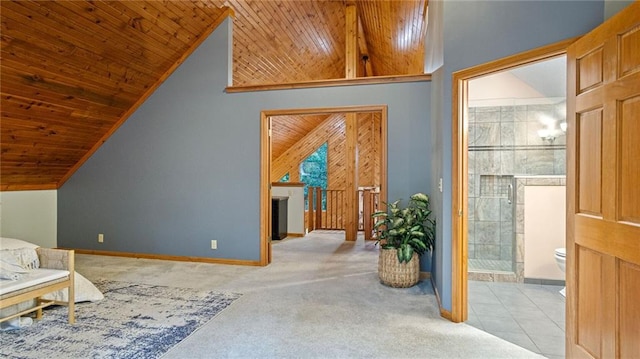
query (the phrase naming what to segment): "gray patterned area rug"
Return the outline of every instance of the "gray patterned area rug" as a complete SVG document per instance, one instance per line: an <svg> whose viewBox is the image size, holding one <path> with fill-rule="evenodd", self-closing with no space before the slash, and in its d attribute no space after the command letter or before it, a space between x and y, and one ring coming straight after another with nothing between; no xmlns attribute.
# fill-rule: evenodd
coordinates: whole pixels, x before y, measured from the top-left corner
<svg viewBox="0 0 640 359"><path fill-rule="evenodd" d="M224 309L241 295L230 293L219 293L199 290L111 281L98 281L94 283L106 296L102 301L87 303L77 303L76 308L76 324L70 326L67 321L67 308L59 305L45 311L42 321L34 321L32 326L16 330L0 332L0 357L15 358L49 358L158 358Z"/></svg>

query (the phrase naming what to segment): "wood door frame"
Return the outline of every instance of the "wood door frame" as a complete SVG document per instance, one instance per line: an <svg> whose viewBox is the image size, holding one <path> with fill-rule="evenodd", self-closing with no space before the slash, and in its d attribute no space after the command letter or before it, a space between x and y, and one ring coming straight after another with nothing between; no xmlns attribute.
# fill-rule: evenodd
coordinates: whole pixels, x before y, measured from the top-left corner
<svg viewBox="0 0 640 359"><path fill-rule="evenodd" d="M260 265L265 266L269 264L271 260L271 251L269 238L271 231L271 194L270 185L272 181L270 171L271 155L270 136L269 132L270 128L270 116L297 115L331 114L340 113L362 113L373 112L381 114L381 129L380 180L380 200L386 202L387 198L387 117L388 107L385 105L360 106L331 107L321 108L286 109L266 110L261 111L260 126L260 138L261 142L260 149L260 224Z"/></svg>
<svg viewBox="0 0 640 359"><path fill-rule="evenodd" d="M468 202L467 198L468 178L468 116L467 112L468 102L468 82L472 79L517 67L542 61L565 54L568 46L577 40L576 37L513 55L459 71L453 73L452 95L452 192L452 308L449 319L455 322L467 321L467 280L468 240L467 236L468 216Z"/></svg>

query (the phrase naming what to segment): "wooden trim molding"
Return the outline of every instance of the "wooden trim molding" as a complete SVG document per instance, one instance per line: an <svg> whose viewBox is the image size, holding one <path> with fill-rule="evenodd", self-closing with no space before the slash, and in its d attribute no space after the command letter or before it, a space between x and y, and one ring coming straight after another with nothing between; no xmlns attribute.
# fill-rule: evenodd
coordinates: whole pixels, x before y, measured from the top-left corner
<svg viewBox="0 0 640 359"><path fill-rule="evenodd" d="M430 277L431 282L435 295L438 305L441 317L442 317L448 320L453 321L452 313L443 308L440 297L439 293L435 284L434 281L433 277Z"/></svg>
<svg viewBox="0 0 640 359"><path fill-rule="evenodd" d="M91 157L117 130L155 91L181 64L185 61L187 57L193 53L226 18L235 16L233 9L226 7L224 12L209 26L193 44L158 80L151 86L148 89L120 118L74 166L62 177L56 186L59 188Z"/></svg>
<svg viewBox="0 0 640 359"><path fill-rule="evenodd" d="M467 254L468 242L467 233L468 207L467 209L468 167L467 123L468 83L472 79L516 67L541 61L565 54L568 46L575 41L577 37L564 40L548 45L462 70L453 73L452 94L452 210L452 309L450 313L441 308L455 323L467 320Z"/></svg>
<svg viewBox="0 0 640 359"><path fill-rule="evenodd" d="M382 76L361 77L350 79L330 79L291 83L269 84L260 85L234 86L227 87L225 91L229 93L255 92L260 91L281 90L328 87L346 86L380 84L395 83L418 82L431 81L431 74L418 74L416 75L404 75Z"/></svg>
<svg viewBox="0 0 640 359"><path fill-rule="evenodd" d="M181 256L167 255L151 254L128 252L102 251L96 250L75 249L75 254L101 255L108 256L151 259L165 260L189 262L194 262L218 264L253 266L260 266L260 262L256 261L232 259L216 258Z"/></svg>
<svg viewBox="0 0 640 359"><path fill-rule="evenodd" d="M0 191L8 192L9 191L21 191L44 190L54 190L58 189L58 183L50 183L48 184L12 184L4 185L0 186Z"/></svg>
<svg viewBox="0 0 640 359"><path fill-rule="evenodd" d="M265 266L269 264L271 260L271 235L272 231L271 224L271 190L270 186L271 182L271 141L270 137L271 131L271 121L270 116L263 111L261 114L260 127L260 156L261 160L260 173L260 182L259 186L260 190L260 228L259 232L260 238L260 265Z"/></svg>
<svg viewBox="0 0 640 359"><path fill-rule="evenodd" d="M272 182L272 187L304 187L305 185L304 183L300 182Z"/></svg>
<svg viewBox="0 0 640 359"><path fill-rule="evenodd" d="M380 169L381 173L380 186L380 200L386 203L388 190L387 175L388 171L387 166L387 131L388 107L385 105L359 105L357 106L352 106L317 108L289 109L265 110L261 111L260 129L260 139L261 143L260 150L260 217L260 265L266 265L270 263L270 251L271 245L270 240L271 226L271 193L270 184L272 184L271 177L271 150L269 134L270 125L272 116L296 115L329 114L344 113L380 113L381 148L383 149L380 155Z"/></svg>

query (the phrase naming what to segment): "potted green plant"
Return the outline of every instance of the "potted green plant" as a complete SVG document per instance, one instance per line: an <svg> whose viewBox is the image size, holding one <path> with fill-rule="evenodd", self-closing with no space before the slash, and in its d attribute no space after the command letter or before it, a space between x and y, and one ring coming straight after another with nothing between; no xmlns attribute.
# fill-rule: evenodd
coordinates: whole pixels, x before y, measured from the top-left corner
<svg viewBox="0 0 640 359"><path fill-rule="evenodd" d="M400 200L387 204L387 211L377 211L372 216L375 221L374 229L377 234L377 243L381 245L378 269L378 273L382 283L394 287L411 287L419 281L419 256L434 249L435 241L435 221L432 217L432 212L429 207L429 197L422 193L417 193L411 196L407 206L402 209Z"/></svg>

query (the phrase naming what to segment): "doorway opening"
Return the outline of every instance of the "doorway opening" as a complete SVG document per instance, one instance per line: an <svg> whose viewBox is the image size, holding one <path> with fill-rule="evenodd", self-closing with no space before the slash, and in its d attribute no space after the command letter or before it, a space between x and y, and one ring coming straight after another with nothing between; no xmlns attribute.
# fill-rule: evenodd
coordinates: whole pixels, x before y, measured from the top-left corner
<svg viewBox="0 0 640 359"><path fill-rule="evenodd" d="M363 202L360 193L371 192L370 185L374 184L377 201L381 203L386 200L387 186L387 106L358 106L326 108L292 109L261 111L261 146L260 219L260 261L262 266L271 263L272 189L275 182L285 178L294 185L304 185L302 179L309 176L308 169L312 166L303 166L304 160L327 144L327 188L316 187L306 188L308 195L304 197L305 204L301 206L304 213L304 233L316 229L344 229L346 240L355 240L358 231L362 230L363 214L360 210ZM278 133L290 133L304 127L310 127L293 142L278 137ZM373 136L375 144L366 142L367 132ZM378 174L369 173L368 167ZM364 152L370 152L365 158ZM365 124L376 124L371 126Z"/></svg>
<svg viewBox="0 0 640 359"><path fill-rule="evenodd" d="M542 62L565 54L567 47L576 39L569 39L560 42L457 72L453 74L453 99L452 130L453 134L452 149L453 153L452 200L454 216L452 222L452 308L451 317L454 322L461 322L467 320L468 314L467 282L468 278L470 251L469 247L470 215L475 219L478 215L469 208L470 197L470 133L469 129L471 116L476 115L469 110L470 98L469 86L472 80L531 64ZM505 217L510 215L515 218L514 211L509 212L509 198L517 189L513 184L513 178L501 176L501 168L497 174L486 174L483 182L482 176L476 177L476 172L472 174L473 186L473 194L481 191L484 183L485 193L493 193L497 203L505 202ZM507 234L504 248L505 256L511 258L508 264L515 281L516 267L513 260L517 246L508 242L514 238ZM490 137L491 127L486 125L471 129L482 131L484 137ZM538 141L544 141L538 134L537 130L545 130L547 127L539 127L534 131ZM498 246L485 249L493 249L495 254L504 249ZM505 225L507 232L515 229L511 221L511 229ZM478 141L478 136L474 136L471 140ZM515 151L513 160L507 162L512 164L515 160ZM499 217L495 222L501 225ZM501 127L496 125L496 132ZM477 204L473 203L475 209Z"/></svg>
<svg viewBox="0 0 640 359"><path fill-rule="evenodd" d="M467 132L468 172L468 231L467 235L469 279L479 281L545 283L564 284L564 274L557 265L553 255L555 249L565 247L566 128L566 55L555 57L485 75L468 80Z"/></svg>

